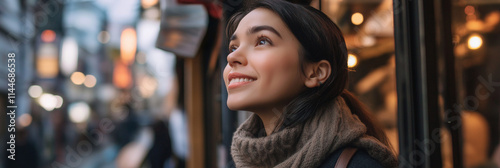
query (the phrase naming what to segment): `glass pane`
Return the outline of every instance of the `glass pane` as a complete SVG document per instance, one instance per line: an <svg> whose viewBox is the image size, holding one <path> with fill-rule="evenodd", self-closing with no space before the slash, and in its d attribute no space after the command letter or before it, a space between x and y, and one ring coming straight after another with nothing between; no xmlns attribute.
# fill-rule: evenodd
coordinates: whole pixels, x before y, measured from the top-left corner
<svg viewBox="0 0 500 168"><path fill-rule="evenodd" d="M498 90L500 86L500 58L498 54L500 51L500 28L499 24L500 20L500 1L482 0L471 1L465 0L455 0L452 6L452 22L453 40L455 45L454 52L456 57L457 71L457 85L459 92L459 105L462 110L463 128L463 143L464 163L465 167L496 167L500 160L498 143L499 141L500 93ZM451 162L450 156L446 156L444 161Z"/></svg>
<svg viewBox="0 0 500 168"><path fill-rule="evenodd" d="M382 126L392 145L395 151L398 152L397 113L397 100L396 87L395 64L394 46L392 0L357 0L353 1L337 0L322 0L322 11L328 15L343 31L349 54L348 64L352 71L350 75L348 90L355 94L368 108L372 113L379 125Z"/></svg>

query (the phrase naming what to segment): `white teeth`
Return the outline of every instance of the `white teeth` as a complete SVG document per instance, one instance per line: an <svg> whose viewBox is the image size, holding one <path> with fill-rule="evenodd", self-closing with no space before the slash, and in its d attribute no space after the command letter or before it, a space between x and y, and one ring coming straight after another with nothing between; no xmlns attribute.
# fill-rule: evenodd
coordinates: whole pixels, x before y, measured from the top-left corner
<svg viewBox="0 0 500 168"><path fill-rule="evenodd" d="M230 81L230 85L231 83L244 82L248 82L255 81L253 79L245 78L234 78Z"/></svg>

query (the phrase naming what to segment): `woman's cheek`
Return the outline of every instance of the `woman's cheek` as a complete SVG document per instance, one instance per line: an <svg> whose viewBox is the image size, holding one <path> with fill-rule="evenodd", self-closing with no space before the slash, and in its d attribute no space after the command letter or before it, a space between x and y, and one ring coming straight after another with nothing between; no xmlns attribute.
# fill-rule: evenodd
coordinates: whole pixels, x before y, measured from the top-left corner
<svg viewBox="0 0 500 168"><path fill-rule="evenodd" d="M228 83L227 79L228 81L228 75L231 70L231 66L230 68L229 64L227 64L223 72L223 79L226 84Z"/></svg>
<svg viewBox="0 0 500 168"><path fill-rule="evenodd" d="M269 86L273 81L275 77L276 77L275 72L278 67L279 69L281 65L278 63L274 62L274 60L270 59L262 59L257 62L256 62L255 66L254 66L256 70L259 73L261 81L264 85L265 86Z"/></svg>

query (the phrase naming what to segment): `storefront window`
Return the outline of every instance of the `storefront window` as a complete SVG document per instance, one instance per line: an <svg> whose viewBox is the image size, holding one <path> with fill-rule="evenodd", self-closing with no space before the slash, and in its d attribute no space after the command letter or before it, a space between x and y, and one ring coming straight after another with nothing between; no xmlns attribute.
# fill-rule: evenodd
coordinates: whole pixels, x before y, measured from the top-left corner
<svg viewBox="0 0 500 168"><path fill-rule="evenodd" d="M364 103L373 114L379 125L383 127L395 151L398 151L397 116L397 103L395 67L394 42L392 4L392 0L378 0L354 1L332 0L323 0L321 3L321 10L331 18L343 31L349 54L348 57L348 65L351 70L348 90L357 95L360 100ZM317 0L314 5L320 3Z"/></svg>
<svg viewBox="0 0 500 168"><path fill-rule="evenodd" d="M463 131L463 139L464 167L495 167L494 163L498 164L500 155L496 154L498 150L499 132L500 92L498 92L500 85L500 58L498 54L500 51L500 12L500 3L497 1L492 1L482 0L478 1L456 0L452 2L452 30L454 47L455 63L457 67L457 74L458 102L461 106L463 123L462 127ZM450 156L443 157L443 163L450 162Z"/></svg>

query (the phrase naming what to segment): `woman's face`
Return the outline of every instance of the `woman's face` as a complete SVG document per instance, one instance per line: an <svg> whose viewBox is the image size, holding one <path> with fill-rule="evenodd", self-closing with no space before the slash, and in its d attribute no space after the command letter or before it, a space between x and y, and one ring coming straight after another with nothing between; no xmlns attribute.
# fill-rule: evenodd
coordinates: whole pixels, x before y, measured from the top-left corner
<svg viewBox="0 0 500 168"><path fill-rule="evenodd" d="M305 78L301 70L301 66L299 62L299 52L300 44L292 33L278 15L268 9L258 8L247 14L240 22L231 39L229 46L230 53L227 57L228 63L224 70L224 79L228 93L228 99L227 104L229 108L233 110L262 111L268 111L275 108L279 110L287 104L305 88L304 82Z"/></svg>

